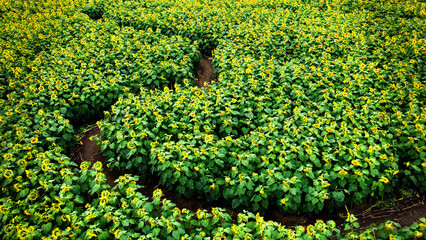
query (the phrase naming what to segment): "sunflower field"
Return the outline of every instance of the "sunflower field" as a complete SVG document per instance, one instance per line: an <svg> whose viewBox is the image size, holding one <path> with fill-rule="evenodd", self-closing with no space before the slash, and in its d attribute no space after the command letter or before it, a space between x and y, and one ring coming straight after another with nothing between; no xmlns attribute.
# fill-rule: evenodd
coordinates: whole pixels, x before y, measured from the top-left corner
<svg viewBox="0 0 426 240"><path fill-rule="evenodd" d="M355 216L349 213L343 230L332 221L320 220L309 226L287 227L277 222L265 220L264 215L272 206L284 214L311 214L337 211L348 205L359 204L373 197L383 197L400 189L420 192L426 190L426 3L419 0L319 0L313 1L291 0L188 0L178 1L156 0L0 0L0 235L2 239L329 239L403 239L422 238L426 232L426 219L422 218L407 228L391 221L359 232ZM77 144L78 126L94 120L101 132L97 140L106 163L73 162L68 153ZM238 213L236 217L220 207L195 211L181 208L165 197L161 189L156 189L149 197L141 193L141 182L156 176L161 186L182 196L203 198L213 205L219 201L226 202ZM203 56L211 56L215 81L206 88L197 88L195 66ZM109 186L102 170L106 167L121 174L115 187Z"/></svg>

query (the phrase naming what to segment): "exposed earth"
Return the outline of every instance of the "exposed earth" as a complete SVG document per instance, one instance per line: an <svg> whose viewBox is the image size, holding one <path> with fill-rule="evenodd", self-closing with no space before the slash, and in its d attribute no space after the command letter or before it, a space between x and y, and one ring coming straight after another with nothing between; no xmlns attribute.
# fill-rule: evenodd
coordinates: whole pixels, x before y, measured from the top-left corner
<svg viewBox="0 0 426 240"><path fill-rule="evenodd" d="M197 85L199 88L206 87L212 82L213 70L211 57L207 57L205 56L203 57L202 57L197 67L196 73L197 79L198 77Z"/></svg>

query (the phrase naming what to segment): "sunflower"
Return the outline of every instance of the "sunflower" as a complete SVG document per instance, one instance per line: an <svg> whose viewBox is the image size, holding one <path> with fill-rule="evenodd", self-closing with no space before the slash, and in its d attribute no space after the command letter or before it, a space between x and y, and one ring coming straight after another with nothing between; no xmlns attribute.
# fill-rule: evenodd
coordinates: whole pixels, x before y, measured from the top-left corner
<svg viewBox="0 0 426 240"><path fill-rule="evenodd" d="M108 199L104 198L101 198L99 204L100 206L104 206L108 203Z"/></svg>
<svg viewBox="0 0 426 240"><path fill-rule="evenodd" d="M213 140L213 135L208 135L205 137L205 141L208 142Z"/></svg>
<svg viewBox="0 0 426 240"><path fill-rule="evenodd" d="M106 177L104 176L106 175L101 172L100 172L98 173L97 173L95 178L97 182L103 182L104 181Z"/></svg>
<svg viewBox="0 0 426 240"><path fill-rule="evenodd" d="M413 235L414 238L421 238L425 235L423 233L419 231L415 231Z"/></svg>
<svg viewBox="0 0 426 240"><path fill-rule="evenodd" d="M153 198L161 198L163 195L162 190L158 188L155 190L154 190L153 194Z"/></svg>
<svg viewBox="0 0 426 240"><path fill-rule="evenodd" d="M134 188L130 187L129 186L126 190L126 194L130 196L134 196L135 195L135 191Z"/></svg>
<svg viewBox="0 0 426 240"><path fill-rule="evenodd" d="M142 217L145 216L146 212L144 208L140 208L140 210L139 208L137 212L138 216ZM180 214L180 209L179 211L179 216Z"/></svg>
<svg viewBox="0 0 426 240"><path fill-rule="evenodd" d="M83 170L87 170L89 167L91 163L87 161L85 161L80 164L80 169Z"/></svg>
<svg viewBox="0 0 426 240"><path fill-rule="evenodd" d="M358 160L353 160L351 161L352 165L356 166L360 166L360 164Z"/></svg>
<svg viewBox="0 0 426 240"><path fill-rule="evenodd" d="M13 171L9 169L6 169L3 174L4 177L7 178L11 178L13 175Z"/></svg>
<svg viewBox="0 0 426 240"><path fill-rule="evenodd" d="M385 177L382 177L379 181L384 183L388 183L389 181L389 179Z"/></svg>
<svg viewBox="0 0 426 240"><path fill-rule="evenodd" d="M88 234L90 238L88 239L95 238L98 236L91 231L89 229L87 232L87 236Z"/></svg>
<svg viewBox="0 0 426 240"><path fill-rule="evenodd" d="M127 141L127 147L130 149L134 149L136 147L134 143L129 141L128 143Z"/></svg>
<svg viewBox="0 0 426 240"><path fill-rule="evenodd" d="M36 200L38 197L38 192L36 191L31 191L28 196L29 196L29 200L32 201Z"/></svg>
<svg viewBox="0 0 426 240"><path fill-rule="evenodd" d="M60 229L58 228L57 228L53 230L51 235L53 239L58 239L60 237L61 233Z"/></svg>
<svg viewBox="0 0 426 240"><path fill-rule="evenodd" d="M86 219L89 220L97 217L96 216L96 215L91 214L87 216Z"/></svg>
<svg viewBox="0 0 426 240"><path fill-rule="evenodd" d="M306 229L308 234L308 235L313 236L315 232L314 226L313 225L309 225L309 227L308 225Z"/></svg>
<svg viewBox="0 0 426 240"><path fill-rule="evenodd" d="M60 174L61 176L68 175L70 174L70 170L68 168L64 168L60 170Z"/></svg>
<svg viewBox="0 0 426 240"><path fill-rule="evenodd" d="M20 161L19 159L17 163L18 165L18 166L22 168L26 166L27 163L25 159L20 159Z"/></svg>
<svg viewBox="0 0 426 240"><path fill-rule="evenodd" d="M101 198L108 198L110 196L110 192L107 190L103 190L101 193Z"/></svg>
<svg viewBox="0 0 426 240"><path fill-rule="evenodd" d="M43 170L41 171L45 171L44 172L48 170L48 168L49 164L42 164L41 169Z"/></svg>
<svg viewBox="0 0 426 240"><path fill-rule="evenodd" d="M98 161L94 163L93 167L96 171L100 171L102 168L102 163Z"/></svg>

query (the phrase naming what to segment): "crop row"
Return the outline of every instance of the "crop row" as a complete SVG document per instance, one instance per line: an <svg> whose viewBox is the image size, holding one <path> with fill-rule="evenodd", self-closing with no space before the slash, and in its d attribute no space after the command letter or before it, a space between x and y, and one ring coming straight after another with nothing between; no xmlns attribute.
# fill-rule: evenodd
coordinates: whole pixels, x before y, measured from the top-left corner
<svg viewBox="0 0 426 240"><path fill-rule="evenodd" d="M251 207L254 211L267 209L270 204L279 205L283 211L314 211L341 206L352 201L359 204L368 196L385 193L402 184L406 187L424 189L425 164L425 126L426 114L424 106L424 60L425 43L421 29L425 22L419 19L410 20L377 15L372 5L370 13L354 7L354 13L320 11L321 7L308 4L294 3L273 15L273 8L263 7L252 16L253 21L231 21L231 17L244 20L244 6L241 14L226 16L224 21L234 24L210 37L219 42L213 53L213 64L218 77L217 82L206 91L193 88L187 85L160 92L141 91L140 96L131 95L118 101L100 124L102 128L102 148L111 166L153 173L160 176L162 183L184 195L201 194L212 200L224 198L232 202L233 207ZM152 15L141 13L139 18L129 18L127 24L140 28L149 27L153 24L180 33L195 11L172 12L181 22L163 18L164 10ZM226 12L226 6L218 6L203 12L211 18ZM383 27L405 30L384 32ZM390 4L388 11L403 6ZM167 9L174 9L177 5L167 5ZM117 4L115 9L128 9ZM210 25L205 21L199 26Z"/></svg>
<svg viewBox="0 0 426 240"><path fill-rule="evenodd" d="M288 238L321 239L368 236L377 236L381 237L398 236L405 239L423 236L426 232L426 223L424 219L410 227L399 228L397 224L390 222L376 227L372 227L360 233L342 233L333 221L324 222L319 220L313 225L305 227L299 226L294 229L289 229L275 222L265 220L258 214L240 213L235 220L221 208L193 212L186 209L181 209L164 197L160 188L154 191L152 197L142 195L138 190L143 186L137 185L138 177L125 174L118 179L115 189L106 184L106 178L102 171L104 166L99 162L94 163L84 162L78 167L64 154L62 145L68 145L58 134L67 135L73 132L68 120L61 117L59 112L45 112L41 109L36 112L27 111L29 103L1 100L0 105L8 109L14 108L13 112L2 111L1 134L8 137L2 142L0 177L2 193L0 200L0 216L1 222L0 235L7 239L108 239L112 238L129 239L204 239L208 237L212 239L238 238L253 239L275 239ZM356 229L357 224L352 215L348 215L347 230ZM11 130L12 125L28 127Z"/></svg>
<svg viewBox="0 0 426 240"><path fill-rule="evenodd" d="M30 46L17 46L22 52L33 53L31 57L19 58L18 52L13 52L7 49L3 49L1 70L10 76L4 87L5 96L8 92L13 91L32 103L38 102L41 107L61 111L66 117L81 121L93 117L93 112L97 113L109 106L125 93L139 91L140 87L157 88L162 88L194 78L193 66L200 57L198 43L179 36L167 37L150 29L137 31L132 28L120 28L115 24L107 21L100 23L91 23L86 15L79 13L71 18L77 23L48 23L59 25L65 34L61 37L48 33L41 33L37 35L38 41L42 39L47 42L54 42L49 46L42 45L47 49L37 51L37 44ZM36 36L31 36L22 37L21 41L27 42Z"/></svg>
<svg viewBox="0 0 426 240"><path fill-rule="evenodd" d="M144 174L159 174L163 184L189 196L197 192L211 199L226 198L237 208L266 209L270 204L279 205L283 211L317 211L353 201L360 202L370 194L383 194L395 187L424 188L425 165L424 50L424 3L384 1L370 2L336 1L216 1L206 5L205 1L103 1L99 0L29 1L0 0L0 185L0 237L7 239L107 239L111 238L186 239L279 239L292 238L315 239L376 237L381 238L398 237L404 239L423 236L426 232L425 219L407 228L398 229L395 223L387 223L359 233L340 231L333 221L291 229L248 212L240 213L235 220L222 209L190 211L178 207L162 196L161 190L155 190L152 197L139 194L138 176L124 175L118 179L116 189L110 189L102 172L103 164L84 162L78 167L65 153L76 141L72 122L86 120L111 104L115 103L102 123L101 146L110 166ZM202 54L210 54L213 47L213 63L218 75L217 83L207 90L192 89L193 67ZM353 216L349 214L347 231L357 227Z"/></svg>

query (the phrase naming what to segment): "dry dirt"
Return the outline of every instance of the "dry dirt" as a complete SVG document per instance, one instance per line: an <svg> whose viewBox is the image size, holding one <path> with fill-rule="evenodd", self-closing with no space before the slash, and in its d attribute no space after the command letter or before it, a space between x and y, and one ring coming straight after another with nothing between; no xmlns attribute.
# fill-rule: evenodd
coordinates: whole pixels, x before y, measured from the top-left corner
<svg viewBox="0 0 426 240"><path fill-rule="evenodd" d="M204 56L200 61L197 67L196 73L197 79L198 77L197 86L200 88L206 87L211 84L212 80L213 71L212 62L211 58L209 57Z"/></svg>
<svg viewBox="0 0 426 240"><path fill-rule="evenodd" d="M98 161L103 164L103 172L106 176L108 184L112 187L116 186L115 180L118 179L119 175L111 171L106 165L103 157L98 145L97 145L95 140L90 140L91 137L95 137L100 135L100 131L97 127L86 132L83 138L81 139L82 145L77 146L73 153L71 153L71 157L73 161L80 165L80 163L84 161L88 161L92 163L92 164Z"/></svg>

